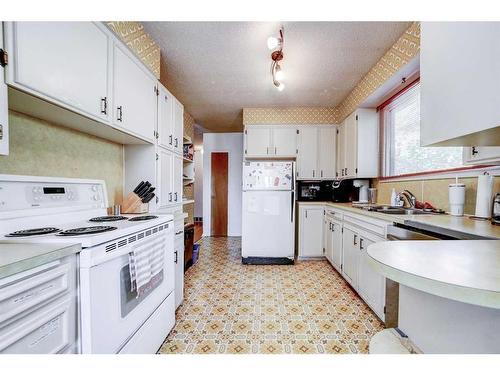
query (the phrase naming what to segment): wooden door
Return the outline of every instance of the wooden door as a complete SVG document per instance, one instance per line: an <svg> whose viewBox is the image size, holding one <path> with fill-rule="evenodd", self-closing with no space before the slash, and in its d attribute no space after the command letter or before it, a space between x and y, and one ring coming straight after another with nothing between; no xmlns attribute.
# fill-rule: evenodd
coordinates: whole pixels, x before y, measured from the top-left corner
<svg viewBox="0 0 500 375"><path fill-rule="evenodd" d="M227 236L228 216L228 152L213 152L211 155L211 236Z"/></svg>

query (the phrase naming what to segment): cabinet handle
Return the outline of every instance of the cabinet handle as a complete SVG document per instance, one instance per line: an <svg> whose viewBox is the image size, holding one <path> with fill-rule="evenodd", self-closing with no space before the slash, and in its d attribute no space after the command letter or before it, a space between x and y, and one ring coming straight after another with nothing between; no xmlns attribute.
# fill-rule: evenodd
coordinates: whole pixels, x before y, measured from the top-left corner
<svg viewBox="0 0 500 375"><path fill-rule="evenodd" d="M174 199L177 203L178 198L178 194L176 191L174 194L175 198Z"/></svg>
<svg viewBox="0 0 500 375"><path fill-rule="evenodd" d="M103 114L107 114L107 97L103 97L102 99L101 97L101 113Z"/></svg>
<svg viewBox="0 0 500 375"><path fill-rule="evenodd" d="M169 135L169 145L172 145L173 143L173 136L171 135Z"/></svg>
<svg viewBox="0 0 500 375"><path fill-rule="evenodd" d="M320 175L321 173L321 177L323 177L323 170L321 170Z"/></svg>
<svg viewBox="0 0 500 375"><path fill-rule="evenodd" d="M169 202L172 202L172 194L173 193L169 192Z"/></svg>
<svg viewBox="0 0 500 375"><path fill-rule="evenodd" d="M269 154L269 147L266 147L266 154Z"/></svg>
<svg viewBox="0 0 500 375"><path fill-rule="evenodd" d="M312 176L315 177L315 170L312 171Z"/></svg>
<svg viewBox="0 0 500 375"><path fill-rule="evenodd" d="M307 209L305 212L305 218L307 218Z"/></svg>
<svg viewBox="0 0 500 375"><path fill-rule="evenodd" d="M348 169L346 166L345 170L345 174L347 177L348 173Z"/></svg>
<svg viewBox="0 0 500 375"><path fill-rule="evenodd" d="M275 150L275 155L277 155L277 147L273 148L275 149L274 152Z"/></svg>
<svg viewBox="0 0 500 375"><path fill-rule="evenodd" d="M176 265L178 262L178 251L174 251L175 256L175 260L174 261Z"/></svg>
<svg viewBox="0 0 500 375"><path fill-rule="evenodd" d="M356 242L357 238L357 235L354 235L353 240L353 244L356 245L357 245L357 240Z"/></svg>
<svg viewBox="0 0 500 375"><path fill-rule="evenodd" d="M117 109L118 114L117 115L117 121L123 122L122 121L122 106L118 106Z"/></svg>
<svg viewBox="0 0 500 375"><path fill-rule="evenodd" d="M342 170L342 176L344 176L344 167Z"/></svg>
<svg viewBox="0 0 500 375"><path fill-rule="evenodd" d="M333 223L332 224L332 232L336 231L335 230L335 227Z"/></svg>
<svg viewBox="0 0 500 375"><path fill-rule="evenodd" d="M178 138L175 138L175 147L178 147Z"/></svg>
<svg viewBox="0 0 500 375"><path fill-rule="evenodd" d="M363 250L364 249L363 244L363 238L360 238L360 250Z"/></svg>
<svg viewBox="0 0 500 375"><path fill-rule="evenodd" d="M476 147L474 145L472 148L472 152L471 152L473 156L479 153Z"/></svg>

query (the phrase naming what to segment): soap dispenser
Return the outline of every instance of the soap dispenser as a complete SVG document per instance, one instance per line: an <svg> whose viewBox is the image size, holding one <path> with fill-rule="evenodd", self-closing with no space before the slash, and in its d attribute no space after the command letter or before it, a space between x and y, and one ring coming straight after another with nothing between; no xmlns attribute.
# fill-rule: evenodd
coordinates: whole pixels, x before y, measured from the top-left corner
<svg viewBox="0 0 500 375"><path fill-rule="evenodd" d="M393 188L391 193L390 204L390 205L394 207L395 206L397 206L397 195L395 189L396 188Z"/></svg>

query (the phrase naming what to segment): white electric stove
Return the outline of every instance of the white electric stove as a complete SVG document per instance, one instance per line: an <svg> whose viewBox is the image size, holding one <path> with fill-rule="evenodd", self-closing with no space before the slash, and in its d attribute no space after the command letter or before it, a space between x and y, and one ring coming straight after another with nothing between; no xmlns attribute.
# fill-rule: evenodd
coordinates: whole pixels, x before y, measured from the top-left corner
<svg viewBox="0 0 500 375"><path fill-rule="evenodd" d="M108 200L104 181L93 180L7 175L0 175L0 241L28 241L32 243L80 243L83 249L80 255L80 304L82 353L155 353L175 323L174 275L174 232L172 215L129 215L111 216L107 215ZM162 269L139 294L131 288L129 265L129 253L160 247L164 253Z"/></svg>

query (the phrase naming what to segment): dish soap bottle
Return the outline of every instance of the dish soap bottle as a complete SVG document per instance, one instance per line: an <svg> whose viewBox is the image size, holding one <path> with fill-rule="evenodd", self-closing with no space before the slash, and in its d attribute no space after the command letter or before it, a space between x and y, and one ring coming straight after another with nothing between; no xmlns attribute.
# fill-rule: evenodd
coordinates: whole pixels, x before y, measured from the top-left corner
<svg viewBox="0 0 500 375"><path fill-rule="evenodd" d="M397 205L397 195L395 189L396 188L393 188L391 193L390 204L390 205L394 207L395 206Z"/></svg>

